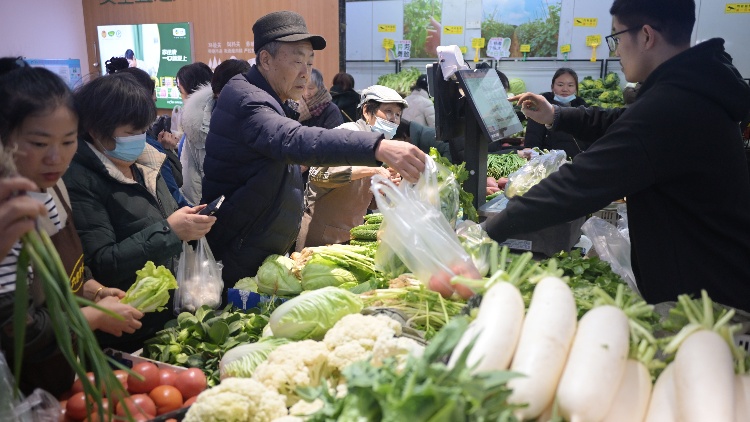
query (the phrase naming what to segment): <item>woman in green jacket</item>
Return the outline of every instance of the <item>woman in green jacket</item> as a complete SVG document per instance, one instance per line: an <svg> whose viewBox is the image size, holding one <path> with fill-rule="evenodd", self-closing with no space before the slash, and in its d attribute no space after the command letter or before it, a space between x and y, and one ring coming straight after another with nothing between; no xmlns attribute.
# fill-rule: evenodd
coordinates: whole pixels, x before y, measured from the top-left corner
<svg viewBox="0 0 750 422"><path fill-rule="evenodd" d="M165 156L146 143L145 132L155 117L155 105L131 74L114 74L98 78L81 87L74 95L79 114L79 142L77 152L64 178L71 200L75 224L83 245L85 261L96 279L108 280L109 285L126 291L135 280L136 273L148 260L174 271L177 257L182 251L182 241L201 239L210 229L216 218L197 214L204 206L179 208L159 172ZM129 352L142 347L142 341L164 327L165 322L173 317L171 310L147 315L142 320L143 327L137 333L119 338L103 334L99 338L101 346Z"/></svg>

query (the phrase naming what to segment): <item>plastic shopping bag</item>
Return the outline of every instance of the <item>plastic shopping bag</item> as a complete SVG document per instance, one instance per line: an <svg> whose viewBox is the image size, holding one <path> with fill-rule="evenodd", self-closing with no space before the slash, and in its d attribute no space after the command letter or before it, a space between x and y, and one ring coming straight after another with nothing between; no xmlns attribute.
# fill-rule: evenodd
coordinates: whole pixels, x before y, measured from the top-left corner
<svg viewBox="0 0 750 422"><path fill-rule="evenodd" d="M599 258L609 263L613 272L619 275L628 285L636 293L640 294L637 286L632 268L631 257L631 247L629 238L623 235L615 226L604 220L598 217L592 217L583 224L581 229L585 236L589 238Z"/></svg>
<svg viewBox="0 0 750 422"><path fill-rule="evenodd" d="M205 237L198 240L195 251L189 243L183 241L183 251L180 257L176 277L178 288L175 292L174 305L176 315L182 312L194 312L203 305L208 306L214 309L218 308L221 303L221 297L224 285L221 274L222 265L216 262Z"/></svg>
<svg viewBox="0 0 750 422"><path fill-rule="evenodd" d="M518 195L522 195L545 178L558 169L568 160L565 151L561 150L553 150L548 153L537 155L522 167L509 175L504 195L508 198Z"/></svg>
<svg viewBox="0 0 750 422"><path fill-rule="evenodd" d="M461 245L450 223L441 212L438 200L434 199L439 191L436 163L428 157L424 172L416 184L403 182L398 187L389 180L379 175L373 176L371 189L374 195L379 210L383 215L384 229L381 225L380 247L389 248L423 284L427 284L431 276L439 272L455 275L451 268L473 266L471 258Z"/></svg>
<svg viewBox="0 0 750 422"><path fill-rule="evenodd" d="M0 421L17 422L58 422L60 415L60 405L57 399L47 391L37 388L27 397L23 398L15 395L15 383L14 378L2 352L0 352Z"/></svg>

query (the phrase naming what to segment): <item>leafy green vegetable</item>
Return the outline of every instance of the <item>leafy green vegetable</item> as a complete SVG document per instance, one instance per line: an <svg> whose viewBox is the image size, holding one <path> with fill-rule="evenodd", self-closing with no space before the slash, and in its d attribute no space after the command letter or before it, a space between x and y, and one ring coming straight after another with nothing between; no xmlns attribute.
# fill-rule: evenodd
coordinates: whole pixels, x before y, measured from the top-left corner
<svg viewBox="0 0 750 422"><path fill-rule="evenodd" d="M278 307L271 315L269 325L274 336L281 337L296 341L306 339L320 340L333 325L346 315L360 312L363 308L362 300L356 295L346 290L336 287L325 287L320 289L307 292L287 301Z"/></svg>
<svg viewBox="0 0 750 422"><path fill-rule="evenodd" d="M281 345L289 342L286 338L264 338L257 342L240 345L232 349L225 353L220 362L219 370L221 378L234 377L242 377L247 378L251 377L255 369L258 365L266 360L271 352Z"/></svg>
<svg viewBox="0 0 750 422"><path fill-rule="evenodd" d="M466 192L463 188L463 183L469 178L469 173L465 167L465 162L458 165L453 164L439 153L436 148L430 148L430 157L434 159L436 163L442 164L450 169L453 174L458 185L459 198L458 199L460 207L466 219L473 221L478 222L478 214L476 209L473 204L473 194Z"/></svg>
<svg viewBox="0 0 750 422"><path fill-rule="evenodd" d="M426 51L425 47L428 27L431 25L431 18L440 22L442 14L442 0L413 0L404 3L404 39L411 40L412 49L411 58L417 58L436 57L436 51Z"/></svg>
<svg viewBox="0 0 750 422"><path fill-rule="evenodd" d="M120 302L129 304L144 313L164 310L166 305L170 298L169 291L178 287L176 280L173 274L161 264L158 268L152 261L148 261L143 269L136 271L137 276L136 280L126 293L125 297Z"/></svg>
<svg viewBox="0 0 750 422"><path fill-rule="evenodd" d="M404 68L398 73L381 75L378 79L377 84L392 88L402 96L407 96L411 91L411 87L415 84L417 79L423 71L417 68Z"/></svg>
<svg viewBox="0 0 750 422"><path fill-rule="evenodd" d="M522 79L518 78L510 78L509 81L509 89L510 93L517 94L521 94L527 91L526 85L524 81Z"/></svg>
<svg viewBox="0 0 750 422"><path fill-rule="evenodd" d="M247 313L240 311L233 311L231 304L223 310L213 310L206 306L199 308L194 315L187 312L181 313L176 320L169 321L163 330L157 332L155 337L144 342L143 357L179 366L200 368L207 376L209 387L219 383L219 363L225 352L241 344L259 341L263 329L267 324L270 307L263 312L259 310L255 313Z"/></svg>
<svg viewBox="0 0 750 422"><path fill-rule="evenodd" d="M335 263L319 255L314 255L305 265L301 272L303 290L314 290L330 286L338 287L345 283L351 283L358 284L357 277L349 271L340 267Z"/></svg>
<svg viewBox="0 0 750 422"><path fill-rule="evenodd" d="M422 357L410 356L402 369L392 361L376 368L368 361L357 362L342 370L348 393L343 399L334 398L326 387L298 389L298 394L309 401L319 398L324 402L323 408L307 420L314 422L324 422L345 420L362 422L377 421L447 422L460 421L516 421L512 414L513 406L506 403L511 391L507 387L507 381L519 375L505 371L491 371L473 374L465 362L471 347L467 347L453 368L448 368L443 361L454 348L468 325L467 318L456 318L439 332L427 347Z"/></svg>
<svg viewBox="0 0 750 422"><path fill-rule="evenodd" d="M237 281L234 287L235 289L258 293L258 286L256 277L246 277Z"/></svg>
<svg viewBox="0 0 750 422"><path fill-rule="evenodd" d="M303 290L300 281L292 273L292 269L294 265L294 261L287 257L275 254L267 257L259 269L256 275L259 293L270 295L289 296L297 295Z"/></svg>
<svg viewBox="0 0 750 422"><path fill-rule="evenodd" d="M488 154L487 159L488 159L487 166L487 175L496 179L506 177L513 172L525 165L527 161L517 153L515 151L505 154Z"/></svg>

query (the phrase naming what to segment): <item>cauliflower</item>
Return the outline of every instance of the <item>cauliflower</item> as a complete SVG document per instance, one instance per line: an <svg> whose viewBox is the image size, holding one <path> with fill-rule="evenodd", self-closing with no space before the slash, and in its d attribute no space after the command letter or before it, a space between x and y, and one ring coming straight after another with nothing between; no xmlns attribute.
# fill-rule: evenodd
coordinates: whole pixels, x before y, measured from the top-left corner
<svg viewBox="0 0 750 422"><path fill-rule="evenodd" d="M360 314L351 314L344 317L326 333L323 341L330 351L328 362L330 366L340 371L351 363L369 359L377 342L389 340L401 334L402 330L401 324L389 317L383 315L367 316Z"/></svg>
<svg viewBox="0 0 750 422"><path fill-rule="evenodd" d="M288 415L287 409L283 397L255 380L242 378L227 378L218 385L199 394L194 404L190 406L183 421L188 422L270 422Z"/></svg>
<svg viewBox="0 0 750 422"><path fill-rule="evenodd" d="M289 410L290 415L295 416L309 416L317 412L323 408L324 404L321 399L316 399L311 402L304 401L306 400L301 400L294 404Z"/></svg>
<svg viewBox="0 0 750 422"><path fill-rule="evenodd" d="M377 341L374 348L373 347L371 362L374 367L378 367L382 366L385 360L389 358L396 358L400 370L405 363L408 355L412 355L418 357L422 355L424 351L424 347L412 339L404 337L395 337L390 339Z"/></svg>
<svg viewBox="0 0 750 422"><path fill-rule="evenodd" d="M314 387L319 385L321 380L328 375L329 369L327 363L329 351L325 344L312 340L305 340L279 346L269 354L268 359L257 367L252 378L270 388L275 390L280 394L286 396L286 406L292 406L300 399L295 393L296 387Z"/></svg>

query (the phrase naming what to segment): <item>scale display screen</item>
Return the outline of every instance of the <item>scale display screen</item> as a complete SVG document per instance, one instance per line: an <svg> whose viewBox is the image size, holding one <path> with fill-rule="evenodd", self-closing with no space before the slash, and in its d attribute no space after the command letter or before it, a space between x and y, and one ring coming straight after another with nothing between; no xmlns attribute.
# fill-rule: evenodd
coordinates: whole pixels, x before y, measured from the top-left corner
<svg viewBox="0 0 750 422"><path fill-rule="evenodd" d="M481 126L490 143L510 136L521 131L523 127L512 105L507 99L507 94L495 70L491 69L479 69L475 70L460 70L456 74L467 97L473 105Z"/></svg>

